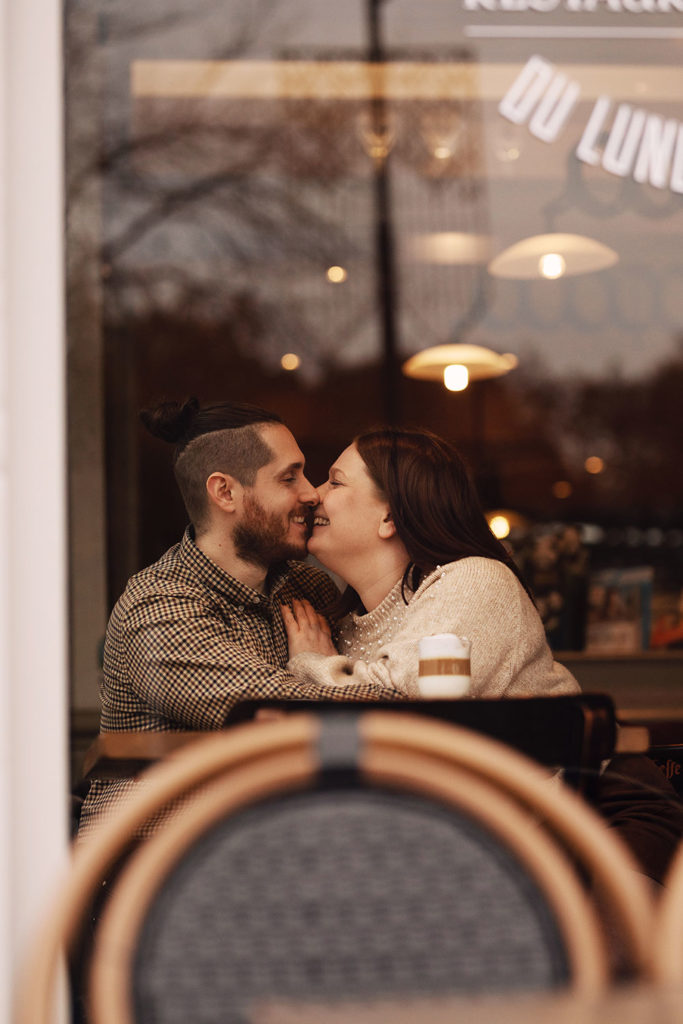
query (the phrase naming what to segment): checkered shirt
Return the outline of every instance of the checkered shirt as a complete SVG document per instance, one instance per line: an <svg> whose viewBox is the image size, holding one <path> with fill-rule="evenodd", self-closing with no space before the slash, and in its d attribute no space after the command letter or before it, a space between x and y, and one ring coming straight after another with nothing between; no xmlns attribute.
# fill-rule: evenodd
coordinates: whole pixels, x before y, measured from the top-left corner
<svg viewBox="0 0 683 1024"><path fill-rule="evenodd" d="M132 577L110 616L105 642L100 727L102 732L142 730L159 731L214 730L222 728L233 706L241 700L294 698L371 700L392 695L373 684L325 687L322 683L300 682L287 670L288 643L279 605L303 597L319 609L330 603L337 592L327 573L301 562L289 562L269 574L267 594L258 593L221 569L195 545L189 527L180 543L169 550L159 561ZM130 782L94 780L83 807L80 833L87 831L96 817L130 788Z"/></svg>

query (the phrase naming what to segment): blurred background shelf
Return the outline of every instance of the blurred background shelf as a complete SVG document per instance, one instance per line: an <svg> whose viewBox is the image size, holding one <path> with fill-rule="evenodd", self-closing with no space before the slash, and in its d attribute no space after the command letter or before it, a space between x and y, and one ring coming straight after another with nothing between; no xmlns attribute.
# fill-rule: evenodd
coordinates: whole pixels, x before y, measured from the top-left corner
<svg viewBox="0 0 683 1024"><path fill-rule="evenodd" d="M617 708L648 708L656 706L662 709L679 709L683 707L683 650L648 651L637 654L590 654L582 652L556 652L555 657L572 671L584 691L606 693L612 697Z"/></svg>

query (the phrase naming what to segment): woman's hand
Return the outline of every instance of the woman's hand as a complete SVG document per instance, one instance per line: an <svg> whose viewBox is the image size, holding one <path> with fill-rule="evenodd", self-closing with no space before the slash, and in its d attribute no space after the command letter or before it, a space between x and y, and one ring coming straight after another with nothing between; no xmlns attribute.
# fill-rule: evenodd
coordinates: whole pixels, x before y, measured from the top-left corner
<svg viewBox="0 0 683 1024"><path fill-rule="evenodd" d="M326 619L315 611L313 607L307 600L293 599L290 607L286 605L281 606L283 619L287 632L290 658L300 653L308 652L319 653L325 655L336 655L337 651L332 643L330 627Z"/></svg>

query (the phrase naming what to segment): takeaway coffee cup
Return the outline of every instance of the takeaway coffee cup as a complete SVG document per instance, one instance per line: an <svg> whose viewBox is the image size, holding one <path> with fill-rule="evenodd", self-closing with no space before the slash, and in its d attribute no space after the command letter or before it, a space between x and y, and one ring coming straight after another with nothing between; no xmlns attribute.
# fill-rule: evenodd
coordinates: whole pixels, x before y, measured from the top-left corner
<svg viewBox="0 0 683 1024"><path fill-rule="evenodd" d="M468 693L471 685L470 651L471 647L469 639L452 634L437 634L422 638L419 642L419 663L418 688L421 696L430 699L463 697Z"/></svg>

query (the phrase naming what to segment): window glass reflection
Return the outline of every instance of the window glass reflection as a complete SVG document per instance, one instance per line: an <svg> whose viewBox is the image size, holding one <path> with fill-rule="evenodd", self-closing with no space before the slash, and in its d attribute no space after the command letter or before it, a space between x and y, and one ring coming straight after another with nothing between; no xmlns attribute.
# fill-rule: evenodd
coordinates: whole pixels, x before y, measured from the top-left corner
<svg viewBox="0 0 683 1024"><path fill-rule="evenodd" d="M138 427L137 410L163 397L239 398L277 409L296 433L316 480L355 431L384 419L419 423L453 439L469 460L487 508L509 518L509 538L542 593L554 572L560 594L590 571L647 568L639 585L655 618L675 614L683 578L683 477L681 462L683 363L680 236L683 148L680 29L663 5L648 13L574 3L519 4L513 13L495 0L325 2L197 3L82 0L66 3L69 334L71 357L72 479L95 479L99 454L82 442L100 422L102 505L92 512L103 530L109 604L130 575L176 540L184 521L165 455ZM516 369L479 380L471 371L460 391L402 373L405 360L428 347L453 344L478 346L517 357ZM553 240L510 272L493 272L496 259L520 242L541 237ZM583 646L586 629L576 624L555 638L558 646ZM616 257L594 265L590 242ZM74 551L85 535L74 528Z"/></svg>

